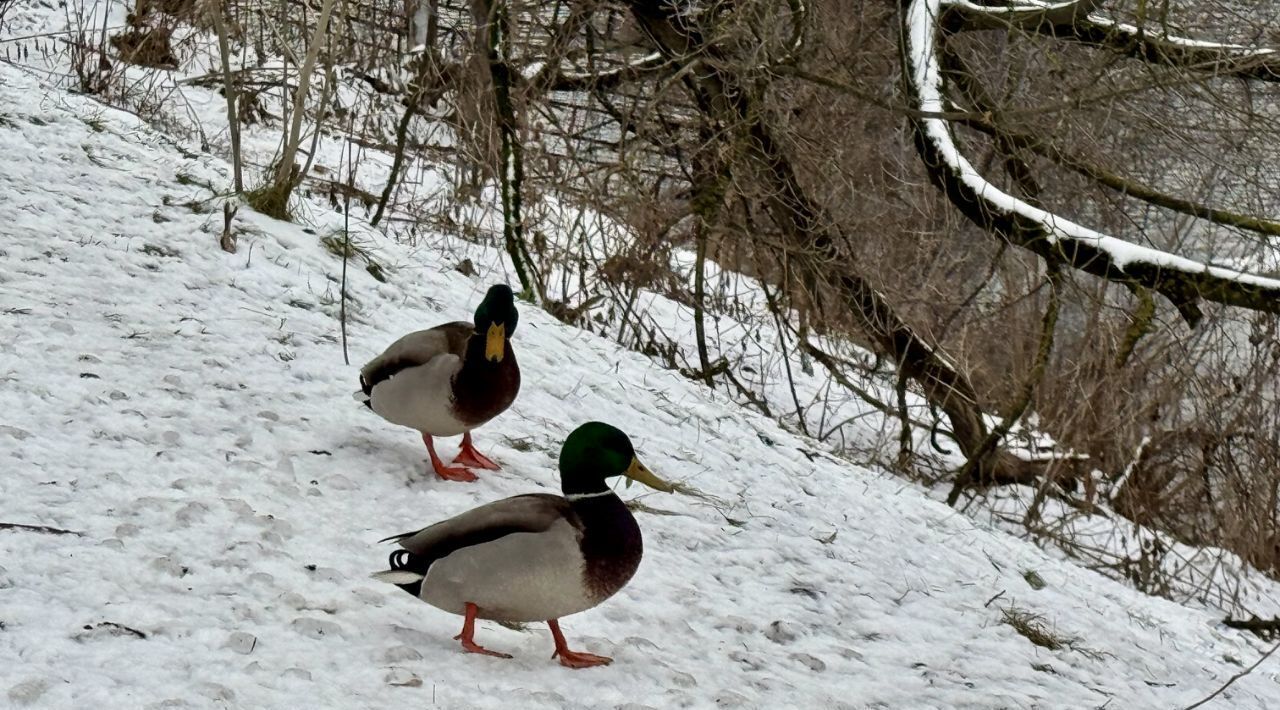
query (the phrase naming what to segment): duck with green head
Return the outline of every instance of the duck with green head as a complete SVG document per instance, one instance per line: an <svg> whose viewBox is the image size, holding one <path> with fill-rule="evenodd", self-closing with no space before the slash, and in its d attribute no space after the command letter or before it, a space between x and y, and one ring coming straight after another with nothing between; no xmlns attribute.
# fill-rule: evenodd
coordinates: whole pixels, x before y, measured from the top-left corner
<svg viewBox="0 0 1280 710"><path fill-rule="evenodd" d="M520 372L510 341L519 321L511 288L502 284L491 287L476 311L474 322L456 321L403 336L362 368L360 375L361 391L356 397L383 419L420 431L436 474L445 480L474 481L477 477L468 468L498 469L498 465L477 451L472 442L471 431L509 408L520 388ZM434 451L433 437L463 435L460 452L451 465L446 466Z"/></svg>
<svg viewBox="0 0 1280 710"><path fill-rule="evenodd" d="M563 495L526 494L489 503L420 530L390 537L402 547L390 554L390 569L373 575L444 611L464 616L463 630L458 636L465 651L507 658L511 656L482 648L473 638L475 618L517 622L545 621L549 625L561 665L581 668L611 663L611 658L569 650L559 626L559 618L595 607L620 590L632 578L641 561L643 546L639 526L624 502L609 489L607 479L621 475L667 493L674 489L641 464L627 435L611 425L593 421L576 428L565 441L558 459Z"/></svg>

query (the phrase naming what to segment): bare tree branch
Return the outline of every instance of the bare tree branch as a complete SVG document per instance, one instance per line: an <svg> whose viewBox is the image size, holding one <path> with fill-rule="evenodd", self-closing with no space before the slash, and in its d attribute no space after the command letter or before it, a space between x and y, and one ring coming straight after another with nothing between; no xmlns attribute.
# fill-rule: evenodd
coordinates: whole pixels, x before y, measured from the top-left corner
<svg viewBox="0 0 1280 710"><path fill-rule="evenodd" d="M946 17L940 21L943 26L954 30L1016 28L1106 49L1151 63L1193 69L1199 72L1273 82L1280 81L1280 48L1254 47L1194 39L1156 31L1111 19L1092 11L1101 3L1097 0L1078 0L1070 2L1050 3L1037 0L1019 0L1003 6L980 5L966 0L945 0L942 10Z"/></svg>
<svg viewBox="0 0 1280 710"><path fill-rule="evenodd" d="M1141 285L1162 294L1171 301L1190 325L1197 325L1202 315L1198 303L1201 299L1271 313L1280 313L1280 281L1225 267L1209 265L1152 248L1141 246L1088 228L1005 193L981 176L959 151L949 123L937 119L912 118L916 146L931 180L971 221L990 232L1047 259L1056 259L1071 267L1119 283ZM906 92L922 111L939 111L946 108L938 52L941 0L906 0L902 41Z"/></svg>

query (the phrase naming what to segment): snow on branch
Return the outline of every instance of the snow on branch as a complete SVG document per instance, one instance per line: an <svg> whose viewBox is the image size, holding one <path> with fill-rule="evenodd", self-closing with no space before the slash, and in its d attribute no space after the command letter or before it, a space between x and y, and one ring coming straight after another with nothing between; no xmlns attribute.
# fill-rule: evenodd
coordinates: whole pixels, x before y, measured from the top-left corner
<svg viewBox="0 0 1280 710"><path fill-rule="evenodd" d="M963 0L947 0L944 4L944 12L953 17L960 18L962 28L985 29L1004 29L1012 27L1027 30L1035 30L1042 26L1052 26L1068 25L1088 16L1100 4L1102 0L1075 0L1053 3L1025 0L1001 6L989 6Z"/></svg>
<svg viewBox="0 0 1280 710"><path fill-rule="evenodd" d="M562 91L583 90L594 88L610 88L627 81L635 79L647 72L668 67L669 63L660 52L652 52L605 69L584 69L577 67L570 69L560 67L558 73L551 74L546 82L550 89Z"/></svg>
<svg viewBox="0 0 1280 710"><path fill-rule="evenodd" d="M960 152L948 121L926 117L947 111L938 52L938 43L943 0L908 0L902 37L906 88L920 114L912 119L917 146L931 179L971 221L1006 240L1042 256L1114 282L1149 288L1167 297L1191 325L1196 325L1201 315L1198 304L1201 299L1265 312L1280 313L1280 281L1225 267L1214 266L1106 235L1034 206L1003 191L986 180Z"/></svg>
<svg viewBox="0 0 1280 710"><path fill-rule="evenodd" d="M1251 46L1200 40L1169 34L1162 29L1153 30L1109 18L1095 11L1101 0L1076 0L1054 3L1041 0L1019 0L1000 6L981 5L967 0L944 0L942 7L947 17L941 24L952 29L1005 29L1013 27L1093 46L1108 48L1134 58L1153 63L1194 69L1201 72L1280 82L1280 48Z"/></svg>

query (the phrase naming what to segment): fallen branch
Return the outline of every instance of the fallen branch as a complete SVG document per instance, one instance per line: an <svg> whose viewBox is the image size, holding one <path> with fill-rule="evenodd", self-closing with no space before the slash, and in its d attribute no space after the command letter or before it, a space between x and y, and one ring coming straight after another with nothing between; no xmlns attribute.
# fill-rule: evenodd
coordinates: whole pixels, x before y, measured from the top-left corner
<svg viewBox="0 0 1280 710"><path fill-rule="evenodd" d="M1231 628L1249 631L1266 640L1270 640L1280 637L1280 616L1272 619L1261 619L1254 616L1247 620L1241 620L1228 617L1224 621L1224 625Z"/></svg>

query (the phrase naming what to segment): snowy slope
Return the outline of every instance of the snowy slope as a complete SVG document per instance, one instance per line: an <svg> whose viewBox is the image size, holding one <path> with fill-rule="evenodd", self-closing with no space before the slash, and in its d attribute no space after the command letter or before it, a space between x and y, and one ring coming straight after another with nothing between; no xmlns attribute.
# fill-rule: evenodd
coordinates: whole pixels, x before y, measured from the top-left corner
<svg viewBox="0 0 1280 710"><path fill-rule="evenodd" d="M239 253L216 248L222 220L202 183L225 184L226 165L206 156L188 158L135 118L71 95L51 94L31 76L0 64L0 521L77 530L80 536L0 528L0 706L54 708L239 707L706 707L1174 707L1198 700L1257 658L1264 647L1217 624L1217 616L1145 596L975 523L895 480L813 451L813 445L634 354L526 308L515 341L527 384L513 409L477 433L477 444L506 468L469 486L424 477L426 455L413 432L386 425L351 402L356 366L405 331L468 315L492 277L469 279L453 271L458 243L409 251L373 234L362 236L393 269L388 284L352 269L351 367L343 364L335 299L340 262L317 243L341 220L315 206L311 231L242 212ZM521 631L481 622L477 640L516 659L464 656L452 639L461 622L367 578L390 551L375 540L502 496L555 488L553 457L564 434L587 417L610 421L629 431L650 468L715 498L624 492L667 514L639 513L648 551L637 578L612 601L563 623L574 647L616 657L612 667L572 672L552 662L550 635L538 624ZM1235 684L1210 707L1280 707L1279 664L1270 663ZM1000 620L1010 606L1040 615L1071 645L1054 651L1037 647Z"/></svg>

